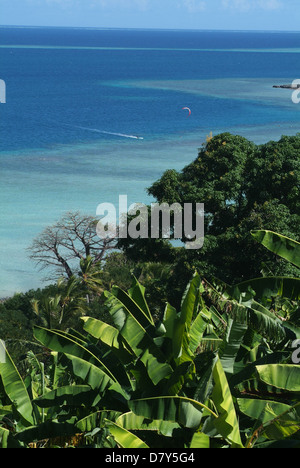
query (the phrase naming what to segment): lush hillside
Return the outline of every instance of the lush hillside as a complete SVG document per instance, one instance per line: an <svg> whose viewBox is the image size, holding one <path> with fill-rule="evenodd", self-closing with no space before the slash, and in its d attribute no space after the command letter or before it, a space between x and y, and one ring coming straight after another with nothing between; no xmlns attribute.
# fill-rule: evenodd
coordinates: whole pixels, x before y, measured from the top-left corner
<svg viewBox="0 0 300 468"><path fill-rule="evenodd" d="M0 303L1 342L0 349L0 447L5 448L36 448L55 447L183 449L208 448L298 448L300 444L300 366L300 322L299 163L300 137L283 137L280 141L257 146L238 136L223 134L210 139L199 151L198 158L181 172L169 171L149 189L159 202L205 202L205 241L202 249L190 250L175 246L166 239L131 239L119 243L119 251L109 252L101 261L97 255L82 255L71 275L68 269L59 268L59 278L45 289L16 295ZM63 240L57 251L67 246ZM96 221L83 216L92 225Z"/></svg>

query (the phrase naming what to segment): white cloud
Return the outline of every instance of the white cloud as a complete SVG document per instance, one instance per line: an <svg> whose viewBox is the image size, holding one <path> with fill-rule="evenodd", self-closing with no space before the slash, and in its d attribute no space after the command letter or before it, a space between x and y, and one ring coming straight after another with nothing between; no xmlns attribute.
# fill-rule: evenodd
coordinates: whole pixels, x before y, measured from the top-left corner
<svg viewBox="0 0 300 468"><path fill-rule="evenodd" d="M220 4L221 8L226 9L235 10L241 12L246 12L256 10L265 10L269 11L281 9L284 5L282 0L216 0L213 2L209 2L206 0L177 0L177 8L184 8L190 13L194 13L203 11L207 10L213 6L216 8L218 7L214 5Z"/></svg>
<svg viewBox="0 0 300 468"><path fill-rule="evenodd" d="M222 6L226 9L233 9L241 11L248 11L251 7L251 2L248 0L222 0Z"/></svg>
<svg viewBox="0 0 300 468"><path fill-rule="evenodd" d="M268 10L277 10L282 8L283 7L283 3L279 0L261 0L257 3L261 4L261 8Z"/></svg>
<svg viewBox="0 0 300 468"><path fill-rule="evenodd" d="M91 7L95 7L108 8L106 7L113 8L117 8L128 9L132 8L137 9L141 11L145 11L148 7L150 3L150 0L92 0L89 2Z"/></svg>
<svg viewBox="0 0 300 468"><path fill-rule="evenodd" d="M222 0L222 3L225 8L229 8L236 9L241 11L258 10L256 9L267 10L277 10L282 8L283 4L281 0Z"/></svg>
<svg viewBox="0 0 300 468"><path fill-rule="evenodd" d="M228 9L232 9L240 11L245 12L252 10L262 9L263 10L277 10L283 7L283 4L281 0L222 0L222 4L223 8Z"/></svg>
<svg viewBox="0 0 300 468"><path fill-rule="evenodd" d="M206 1L198 0L184 0L183 2L183 6L187 9L189 13L194 13L198 12L203 11L206 9Z"/></svg>

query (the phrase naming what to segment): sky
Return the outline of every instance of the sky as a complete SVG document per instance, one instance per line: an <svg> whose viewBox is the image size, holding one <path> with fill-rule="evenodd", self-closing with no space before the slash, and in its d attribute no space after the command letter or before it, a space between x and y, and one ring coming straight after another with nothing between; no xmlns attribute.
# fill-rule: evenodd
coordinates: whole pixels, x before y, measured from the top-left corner
<svg viewBox="0 0 300 468"><path fill-rule="evenodd" d="M0 0L0 25L54 26L117 28L199 29L242 30L262 30L299 31L300 15L299 0Z"/></svg>

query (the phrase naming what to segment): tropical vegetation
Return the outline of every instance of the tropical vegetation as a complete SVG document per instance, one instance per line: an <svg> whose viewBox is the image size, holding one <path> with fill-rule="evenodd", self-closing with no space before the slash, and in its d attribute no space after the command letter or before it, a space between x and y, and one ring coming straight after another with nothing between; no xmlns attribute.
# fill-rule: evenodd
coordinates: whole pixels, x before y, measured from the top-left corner
<svg viewBox="0 0 300 468"><path fill-rule="evenodd" d="M228 133L223 133L210 138L198 151L197 158L180 171L172 169L166 171L147 191L159 203L178 203L182 206L186 203L204 203L205 241L202 249L188 250L184 246L180 248L163 239L120 239L119 245L126 253L128 257L135 261L158 261L172 264L175 272L168 282L168 288L172 293L172 300L177 299L178 307L186 284L186 278L191 276L193 270L197 269L201 275L209 279L216 277L231 284L259 276L263 268L265 274L300 276L298 270L292 265L277 258L274 262L274 255L259 244L255 245L249 233L252 230L265 229L277 232L299 241L300 225L299 189L300 171L300 134L293 136L284 136L278 141L272 141L258 145L241 136ZM182 243L187 242L183 236Z"/></svg>
<svg viewBox="0 0 300 468"><path fill-rule="evenodd" d="M202 448L300 448L300 312L299 163L300 135L257 146L244 138L226 133L209 138L198 153L197 159L180 172L169 170L148 190L161 203L205 202L205 241L202 249L186 250L184 236L179 245L168 239L99 239L95 234L95 218L77 213L68 213L34 240L29 250L30 257L46 272L53 282L44 288L16 295L0 302L0 448L128 448L192 450Z"/></svg>
<svg viewBox="0 0 300 468"><path fill-rule="evenodd" d="M127 292L115 286L104 294L112 325L84 314L80 319L82 326L81 332L70 328L68 332L42 326L34 326L34 337L41 346L40 358L32 352L27 353L27 374L23 378L7 351L5 361L0 364L1 385L0 389L1 439L2 447L17 448L32 447L155 448L286 448L299 447L300 402L299 367L293 360L297 354L293 346L300 339L299 314L300 280L292 277L263 277L230 286L219 281L210 283L195 272L182 298L180 311L167 302L161 320L154 320L146 300L144 287L135 279ZM300 267L300 243L271 231L253 231L252 236L264 246L298 268ZM73 307L77 308L76 294Z"/></svg>

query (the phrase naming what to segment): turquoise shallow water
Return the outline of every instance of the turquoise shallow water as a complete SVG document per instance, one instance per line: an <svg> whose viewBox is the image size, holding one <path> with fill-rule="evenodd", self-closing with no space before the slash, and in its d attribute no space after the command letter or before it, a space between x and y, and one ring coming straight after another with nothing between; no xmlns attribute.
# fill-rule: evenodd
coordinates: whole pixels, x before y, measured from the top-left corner
<svg viewBox="0 0 300 468"><path fill-rule="evenodd" d="M0 78L7 82L7 103L0 106L0 154L1 220L0 297L43 285L39 272L29 259L27 250L33 238L67 211L80 211L95 216L98 204L106 201L117 205L119 194L127 194L129 203L150 201L145 190L168 168L179 170L197 157L197 150L211 131L215 134L225 131L242 135L257 143L299 133L300 106L292 103L290 90L273 89L273 84L285 84L297 79L300 45L300 34L286 35L225 34L219 37L217 33L187 35L174 31L167 34L139 31L132 35L119 31L88 31L22 30L4 30L0 30L0 57L3 68ZM186 105L193 111L190 117L181 109Z"/></svg>
<svg viewBox="0 0 300 468"><path fill-rule="evenodd" d="M32 240L36 236L47 226L58 220L62 214L68 211L78 211L95 215L98 204L105 202L113 203L117 208L119 195L127 195L129 204L137 202L145 203L152 201L145 189L161 176L163 171L172 167L179 170L191 161L197 156L197 148L201 146L209 132L208 128L198 132L156 141L118 142L117 149L115 143L92 142L88 144L59 146L48 150L41 150L19 153L13 156L17 165L19 160L21 167L23 158L30 161L30 165L38 167L38 171L7 170L1 173L1 204L2 208L0 234L2 249L0 278L1 282L1 297L5 297L14 293L45 285L41 275L28 257L28 248ZM232 129L228 128L217 129L216 133L227 130L244 136L258 143L262 143L270 139L278 139L282 133L293 135L298 130L296 125L287 124L278 128L265 125Z"/></svg>

